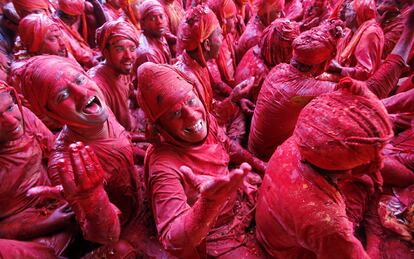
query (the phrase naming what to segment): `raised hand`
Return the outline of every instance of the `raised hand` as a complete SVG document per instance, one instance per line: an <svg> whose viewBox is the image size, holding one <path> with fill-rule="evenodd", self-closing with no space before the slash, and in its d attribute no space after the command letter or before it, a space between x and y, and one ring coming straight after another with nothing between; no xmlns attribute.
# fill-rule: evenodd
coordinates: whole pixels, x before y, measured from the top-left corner
<svg viewBox="0 0 414 259"><path fill-rule="evenodd" d="M236 103L240 101L243 97L244 98L249 95L253 87L255 82L255 78L253 76L243 81L236 86L235 86L230 95L231 100Z"/></svg>
<svg viewBox="0 0 414 259"><path fill-rule="evenodd" d="M94 190L103 184L103 178L104 172L97 157L89 146L85 146L80 141L75 144L71 144L69 148L70 162L63 159L59 161L58 169L65 195L65 197L82 196Z"/></svg>
<svg viewBox="0 0 414 259"><path fill-rule="evenodd" d="M198 189L202 197L208 200L220 202L238 189L242 185L244 177L251 171L251 167L248 163L244 163L237 169L233 169L228 175L216 177L209 176L203 175L195 175L189 167L185 166L181 166L180 170L183 175L194 187Z"/></svg>

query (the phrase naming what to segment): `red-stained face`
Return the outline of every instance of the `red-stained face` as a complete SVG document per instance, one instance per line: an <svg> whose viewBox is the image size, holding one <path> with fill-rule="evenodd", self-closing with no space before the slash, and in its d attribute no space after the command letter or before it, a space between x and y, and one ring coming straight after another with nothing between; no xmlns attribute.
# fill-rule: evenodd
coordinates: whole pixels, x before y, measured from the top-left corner
<svg viewBox="0 0 414 259"><path fill-rule="evenodd" d="M136 48L137 48L136 44L132 41L123 37L113 37L109 43L109 47L106 48L103 53L108 64L114 68L118 73L123 74L130 74L131 70L136 59Z"/></svg>
<svg viewBox="0 0 414 259"><path fill-rule="evenodd" d="M62 68L61 71L56 77L55 82L50 82L54 86L49 95L47 106L49 110L60 118L62 122L70 126L75 126L85 128L94 127L102 124L108 119L108 112L107 107L95 82L79 70L74 69L70 67Z"/></svg>
<svg viewBox="0 0 414 259"><path fill-rule="evenodd" d="M52 26L47 32L44 38L40 51L41 54L47 54L56 55L64 57L67 57L68 55L67 49L65 44L65 40L64 40L62 31L56 26Z"/></svg>
<svg viewBox="0 0 414 259"><path fill-rule="evenodd" d="M4 143L10 141L16 140L22 136L24 132L23 127L22 119L22 115L17 105L14 101L10 93L1 93L0 96L0 143Z"/></svg>
<svg viewBox="0 0 414 259"><path fill-rule="evenodd" d="M218 57L219 51L223 41L223 37L222 32L220 28L217 28L209 37L209 38L202 43L203 49L203 53L206 60L213 59L214 59Z"/></svg>
<svg viewBox="0 0 414 259"><path fill-rule="evenodd" d="M158 38L164 35L166 31L167 27L167 19L163 9L159 8L157 8L149 13L143 20L141 25L144 31L151 34L153 37L157 37Z"/></svg>
<svg viewBox="0 0 414 259"><path fill-rule="evenodd" d="M207 128L207 122L206 118L207 114L205 108L199 98L191 91L184 97L182 102L177 104L168 112L162 115L159 120L162 127L172 136L179 140L189 143L197 143L205 139L208 133Z"/></svg>

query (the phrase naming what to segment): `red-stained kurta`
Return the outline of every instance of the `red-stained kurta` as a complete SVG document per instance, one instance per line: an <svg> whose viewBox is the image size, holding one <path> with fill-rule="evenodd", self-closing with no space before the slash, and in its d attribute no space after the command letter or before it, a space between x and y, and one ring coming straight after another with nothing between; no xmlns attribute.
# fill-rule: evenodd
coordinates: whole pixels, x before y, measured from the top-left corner
<svg viewBox="0 0 414 259"><path fill-rule="evenodd" d="M236 54L238 58L238 60L241 60L245 53L252 47L259 43L261 35L265 27L260 20L261 19L257 16L253 16L249 21L244 32L240 37L237 44L236 49Z"/></svg>
<svg viewBox="0 0 414 259"><path fill-rule="evenodd" d="M136 67L146 62L152 62L158 64L170 64L172 58L170 50L167 42L165 38L166 37L156 38L149 36L147 36L145 32L140 35L139 42L139 46L136 51L137 51Z"/></svg>

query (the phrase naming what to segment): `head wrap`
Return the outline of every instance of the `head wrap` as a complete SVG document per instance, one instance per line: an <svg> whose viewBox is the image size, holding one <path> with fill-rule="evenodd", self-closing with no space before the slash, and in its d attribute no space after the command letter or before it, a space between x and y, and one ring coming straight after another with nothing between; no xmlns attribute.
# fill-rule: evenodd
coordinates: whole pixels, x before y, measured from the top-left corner
<svg viewBox="0 0 414 259"><path fill-rule="evenodd" d="M259 44L261 50L261 54L266 64L272 67L280 63L289 63L292 56L292 42L300 33L299 24L293 21L283 18L274 20L271 25L266 28L263 32Z"/></svg>
<svg viewBox="0 0 414 259"><path fill-rule="evenodd" d="M63 69L62 68L66 69L70 68L77 72L81 73L87 77L89 77L78 63L72 59L51 55L41 55L30 58L26 63L23 68L21 84L20 88L25 98L28 102L32 111L41 118L57 122L64 123L59 117L50 111L47 107L49 96L55 86L56 80L62 77L62 73L58 73Z"/></svg>
<svg viewBox="0 0 414 259"><path fill-rule="evenodd" d="M388 118L387 112L382 104L378 100L364 96L354 95L346 91L338 91L336 92L322 95L316 98L307 105L302 111L299 116L294 133L295 140L304 159L317 167L328 170L347 170L378 160L381 150L393 135L391 124ZM339 84L349 81L353 83L357 82L347 78Z"/></svg>
<svg viewBox="0 0 414 259"><path fill-rule="evenodd" d="M110 41L112 37L122 37L132 41L138 46L139 45L138 38L138 32L133 26L126 22L117 20L115 21L107 22L97 29L96 34L96 41L99 48L101 52L106 48Z"/></svg>
<svg viewBox="0 0 414 259"><path fill-rule="evenodd" d="M302 33L294 40L292 44L293 52L293 58L297 61L304 64L309 65L316 65L328 60L335 55L336 49L337 39L342 36L343 22L336 20L330 20L320 25Z"/></svg>
<svg viewBox="0 0 414 259"><path fill-rule="evenodd" d="M1 80L0 81L0 94L7 93L8 93L11 95L15 102L18 106L18 108L23 115L23 110L20 97L19 96L14 88L9 86L7 83ZM25 121L23 116L22 115L23 127L24 131L26 130L25 127Z"/></svg>
<svg viewBox="0 0 414 259"><path fill-rule="evenodd" d="M237 13L237 8L233 0L208 0L207 5L208 3L209 8L214 12L221 25L224 25L225 19L232 17L230 16L235 16Z"/></svg>
<svg viewBox="0 0 414 259"><path fill-rule="evenodd" d="M59 0L59 10L69 15L76 16L81 15L84 13L85 7L85 0Z"/></svg>
<svg viewBox="0 0 414 259"><path fill-rule="evenodd" d="M184 21L180 24L177 35L178 36L177 45L177 49L184 50L194 50L198 48L199 54L203 62L206 64L204 57L202 53L201 43L205 41L216 29L220 28L220 25L215 14L206 6L200 4L199 6L192 8L185 13Z"/></svg>
<svg viewBox="0 0 414 259"><path fill-rule="evenodd" d="M23 46L27 49L29 53L37 53L40 49L42 45L44 38L49 30L54 27L58 29L57 25L52 19L47 16L43 14L31 14L22 19L19 24L18 30Z"/></svg>
<svg viewBox="0 0 414 259"><path fill-rule="evenodd" d="M186 94L194 89L192 82L188 80L182 72L172 66L161 64L157 64L150 62L146 62L139 67L137 72L138 88L137 100L149 120L150 123L155 123L159 118L161 116L172 108L176 104L182 101Z"/></svg>
<svg viewBox="0 0 414 259"><path fill-rule="evenodd" d="M13 4L16 10L19 15L22 15L22 12L25 11L31 13L36 10L42 9L48 11L49 9L49 4L48 0L35 0L37 1L31 0L12 0Z"/></svg>
<svg viewBox="0 0 414 259"><path fill-rule="evenodd" d="M270 11L274 10L282 12L284 8L285 2L285 0L254 0L253 2L254 10L256 11L257 15L262 16L268 14Z"/></svg>
<svg viewBox="0 0 414 259"><path fill-rule="evenodd" d="M371 0L354 0L353 6L354 10L356 13L356 18L358 26L362 24L366 21L373 19L376 17L376 6L375 1Z"/></svg>
<svg viewBox="0 0 414 259"><path fill-rule="evenodd" d="M141 21L145 19L147 15L148 15L152 12L157 11L164 13L164 11L163 7L160 2L159 2L155 0L145 0L140 4L139 8L139 12L140 18Z"/></svg>

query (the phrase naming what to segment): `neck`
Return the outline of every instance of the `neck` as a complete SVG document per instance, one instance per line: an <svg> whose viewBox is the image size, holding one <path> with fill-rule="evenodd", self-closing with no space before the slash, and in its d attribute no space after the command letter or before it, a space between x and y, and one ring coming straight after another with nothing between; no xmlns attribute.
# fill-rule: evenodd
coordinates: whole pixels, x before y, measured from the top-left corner
<svg viewBox="0 0 414 259"><path fill-rule="evenodd" d="M74 126L68 126L69 130L75 135L80 137L82 139L93 140L100 139L104 139L109 137L109 133L107 125L108 121L108 120L102 124L95 127L87 128L82 128Z"/></svg>
<svg viewBox="0 0 414 259"><path fill-rule="evenodd" d="M187 54L201 66L203 67L204 66L201 58L200 57L198 50L198 47L197 49L190 51L186 50ZM206 61L207 63L207 58Z"/></svg>

